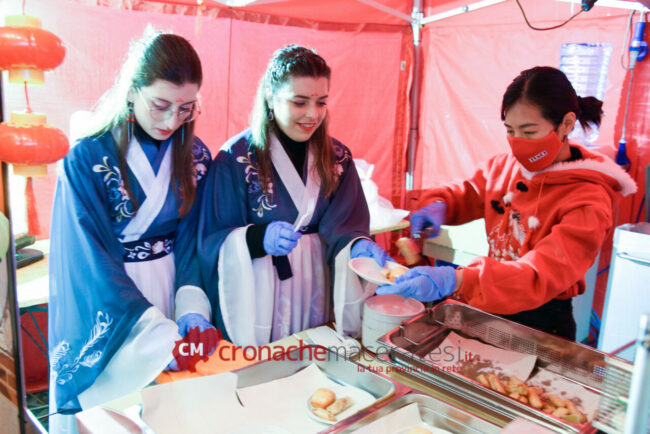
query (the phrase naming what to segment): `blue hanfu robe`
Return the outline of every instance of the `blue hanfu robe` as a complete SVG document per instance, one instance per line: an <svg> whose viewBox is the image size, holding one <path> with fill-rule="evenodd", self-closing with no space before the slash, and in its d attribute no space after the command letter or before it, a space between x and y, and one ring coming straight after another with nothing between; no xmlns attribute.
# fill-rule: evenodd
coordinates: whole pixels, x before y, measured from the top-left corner
<svg viewBox="0 0 650 434"><path fill-rule="evenodd" d="M61 414L70 414L142 388L157 376L171 360L174 343L179 337L174 318L188 312L198 312L210 319L209 302L204 292L196 252L196 236L201 194L205 176L211 161L210 151L199 139L194 139L193 152L195 177L198 183L196 199L188 215L181 219L178 213L180 201L174 194L171 182L171 139L161 143L159 148L147 138L131 140L127 157L130 187L138 203L137 212L126 191L117 156L113 134L109 132L79 140L63 161L56 188L51 228L49 325L50 378L50 409Z"/></svg>
<svg viewBox="0 0 650 434"><path fill-rule="evenodd" d="M238 345L261 345L330 320L332 305L338 333L358 336L361 329L361 313L363 302L377 287L363 282L348 268L351 243L357 239L369 237L369 211L350 151L338 141L333 140L339 181L336 191L328 197L324 195L315 166L312 149L308 150L305 165L301 173L296 170L276 136L271 134L272 181L269 186L273 195L265 193L258 181L255 150L250 144L250 131L246 130L228 141L221 149L208 173L201 209L198 246L202 272L217 324L226 338ZM249 225L268 223L274 221L283 221L301 225L304 234L288 256L293 277L280 279L271 255L251 260L246 241L246 230Z"/></svg>

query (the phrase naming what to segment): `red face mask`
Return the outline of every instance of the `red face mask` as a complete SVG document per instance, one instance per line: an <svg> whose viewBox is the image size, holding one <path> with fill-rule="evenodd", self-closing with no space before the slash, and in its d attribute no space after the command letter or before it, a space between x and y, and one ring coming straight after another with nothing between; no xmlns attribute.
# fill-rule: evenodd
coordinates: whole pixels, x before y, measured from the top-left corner
<svg viewBox="0 0 650 434"><path fill-rule="evenodd" d="M508 141L511 147L514 156L528 171L535 172L541 170L552 164L562 148L563 142L553 130L548 135L540 139L531 139L515 137L508 137Z"/></svg>

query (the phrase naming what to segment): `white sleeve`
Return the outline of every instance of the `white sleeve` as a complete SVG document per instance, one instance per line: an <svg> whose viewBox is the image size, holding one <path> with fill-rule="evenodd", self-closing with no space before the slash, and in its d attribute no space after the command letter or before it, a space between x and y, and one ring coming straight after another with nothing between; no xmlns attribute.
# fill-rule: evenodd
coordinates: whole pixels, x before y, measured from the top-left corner
<svg viewBox="0 0 650 434"><path fill-rule="evenodd" d="M143 388L157 377L173 358L172 352L176 341L181 339L175 322L165 317L160 310L152 306L143 313L133 327L123 344L113 356L106 367L97 378L91 387L80 394L79 399L82 408L86 409L117 398Z"/></svg>
<svg viewBox="0 0 650 434"><path fill-rule="evenodd" d="M175 313L174 317L176 321L182 316L189 313L197 313L202 315L207 321L211 321L211 310L210 303L204 291L199 287L191 285L184 285L177 290L175 298Z"/></svg>
<svg viewBox="0 0 650 434"><path fill-rule="evenodd" d="M360 278L347 266L350 259L350 249L354 242L360 239L364 239L367 237L360 237L354 239L337 254L334 261L334 286L333 290L334 306L334 310L336 325L336 330L339 334L348 335L354 337L359 337L361 333L362 324L361 324L363 305L366 299L375 293L377 286Z"/></svg>

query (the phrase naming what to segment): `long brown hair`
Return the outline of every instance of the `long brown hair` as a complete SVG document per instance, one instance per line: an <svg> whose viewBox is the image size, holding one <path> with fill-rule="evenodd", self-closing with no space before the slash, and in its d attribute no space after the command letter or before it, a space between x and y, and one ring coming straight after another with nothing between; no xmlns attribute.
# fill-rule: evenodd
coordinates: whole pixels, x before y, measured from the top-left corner
<svg viewBox="0 0 650 434"><path fill-rule="evenodd" d="M83 136L95 135L118 129L120 134L116 137L116 148L124 186L136 211L138 205L130 186L126 158L130 141L128 124L127 120L129 115L127 96L130 91L149 86L156 80L165 80L179 86L187 83L196 84L200 87L202 82L202 70L200 60L197 53L188 41L182 37L174 34L157 32L149 27L142 38L132 43L129 52L114 86L100 99L90 124ZM188 214L196 197L196 191L192 149L194 140L194 121L181 125L172 135L172 168L171 183L175 198L183 200L178 211L181 217Z"/></svg>
<svg viewBox="0 0 650 434"><path fill-rule="evenodd" d="M270 115L271 111L267 103L267 93L274 94L293 77L308 77L319 78L324 77L330 79L331 71L324 59L313 51L303 47L291 44L275 51L259 84L251 119L252 144L255 149L259 182L262 189L270 193L268 186L272 179L270 148L270 134L279 128ZM335 154L332 140L328 133L328 116L326 115L321 124L315 131L310 140L311 145L315 147L315 166L320 178L326 196L331 195L336 189L338 182L338 177L335 167Z"/></svg>

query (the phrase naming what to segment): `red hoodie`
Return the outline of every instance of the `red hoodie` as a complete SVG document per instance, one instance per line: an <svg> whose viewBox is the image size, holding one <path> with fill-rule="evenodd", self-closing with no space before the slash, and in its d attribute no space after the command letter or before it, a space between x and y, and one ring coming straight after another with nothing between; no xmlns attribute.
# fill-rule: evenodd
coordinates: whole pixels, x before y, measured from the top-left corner
<svg viewBox="0 0 650 434"><path fill-rule="evenodd" d="M484 217L489 247L489 256L477 258L464 269L462 284L457 293L459 299L479 309L496 314L512 314L537 308L553 299L567 299L585 292L584 275L596 258L603 242L614 225L614 212L621 197L636 192L636 185L632 178L609 158L572 144L581 151L583 159L556 163L538 172L529 172L510 154L497 155L481 165L471 178L462 182L415 193L410 208L417 209L440 199L447 204L446 224L457 225Z"/></svg>

